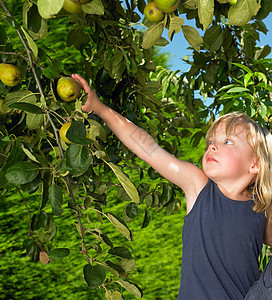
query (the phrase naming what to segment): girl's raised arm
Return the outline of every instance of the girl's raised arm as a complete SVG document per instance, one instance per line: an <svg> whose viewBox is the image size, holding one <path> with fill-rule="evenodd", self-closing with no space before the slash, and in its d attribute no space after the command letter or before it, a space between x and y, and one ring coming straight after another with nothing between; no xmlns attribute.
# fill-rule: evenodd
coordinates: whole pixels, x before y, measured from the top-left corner
<svg viewBox="0 0 272 300"><path fill-rule="evenodd" d="M139 157L145 161L165 178L180 187L185 193L187 201L187 209L190 209L194 202L198 194L207 182L208 179L201 169L193 164L178 159L160 147L153 138L152 136L121 115L102 103L94 91L90 87L86 80L76 74L71 76L76 80L77 80L88 95L86 103L82 106L82 110L88 112L92 111L100 117L118 138L121 142Z"/></svg>

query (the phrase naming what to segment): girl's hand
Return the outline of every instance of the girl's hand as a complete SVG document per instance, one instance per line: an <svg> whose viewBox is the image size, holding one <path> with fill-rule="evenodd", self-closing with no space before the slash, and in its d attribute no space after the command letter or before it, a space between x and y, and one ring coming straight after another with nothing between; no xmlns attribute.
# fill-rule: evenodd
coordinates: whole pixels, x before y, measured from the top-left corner
<svg viewBox="0 0 272 300"><path fill-rule="evenodd" d="M77 74L72 74L72 76L71 77L78 82L87 95L87 100L83 106L82 104L82 111L88 112L93 111L97 114L101 105L103 106L102 102L99 99L94 90L92 90L86 80L79 75Z"/></svg>

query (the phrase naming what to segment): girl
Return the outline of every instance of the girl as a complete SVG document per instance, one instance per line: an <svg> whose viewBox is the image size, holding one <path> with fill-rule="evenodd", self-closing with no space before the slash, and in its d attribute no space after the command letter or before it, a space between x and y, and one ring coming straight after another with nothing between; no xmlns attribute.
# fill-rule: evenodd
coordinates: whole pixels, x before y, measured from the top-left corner
<svg viewBox="0 0 272 300"><path fill-rule="evenodd" d="M267 245L272 245L272 225L268 221L272 216L271 206L272 182L272 137L270 133L244 114L234 113L223 116L213 123L207 135L207 148L202 160L203 170L191 163L177 159L160 147L150 135L116 112L102 103L86 81L78 75L71 76L78 81L88 95L86 103L82 106L82 110L88 112L92 111L103 119L106 124L127 147L152 167L164 177L178 186L185 192L187 207L187 214L184 221L183 232L183 248L181 274L181 281L178 299L187 300L223 300L230 299L235 300L244 299L251 285L259 278L258 257L262 248L263 240Z"/></svg>

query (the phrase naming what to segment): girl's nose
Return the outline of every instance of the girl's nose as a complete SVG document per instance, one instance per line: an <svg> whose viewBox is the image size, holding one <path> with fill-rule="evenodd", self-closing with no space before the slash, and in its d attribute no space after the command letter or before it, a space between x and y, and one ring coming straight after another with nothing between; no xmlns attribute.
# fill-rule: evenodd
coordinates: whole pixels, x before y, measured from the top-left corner
<svg viewBox="0 0 272 300"><path fill-rule="evenodd" d="M209 149L212 151L217 151L217 146L213 143L209 145Z"/></svg>

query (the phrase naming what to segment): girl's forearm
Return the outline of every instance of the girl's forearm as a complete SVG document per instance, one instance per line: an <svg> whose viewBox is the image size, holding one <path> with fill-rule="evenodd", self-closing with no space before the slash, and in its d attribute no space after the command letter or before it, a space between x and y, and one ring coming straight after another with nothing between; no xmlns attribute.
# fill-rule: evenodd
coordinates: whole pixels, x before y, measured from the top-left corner
<svg viewBox="0 0 272 300"><path fill-rule="evenodd" d="M158 145L150 134L143 130L115 111L108 107L103 104L103 109L98 109L95 113L101 117L105 123L124 145L127 147L139 157L145 161L149 161L150 157L158 147Z"/></svg>

